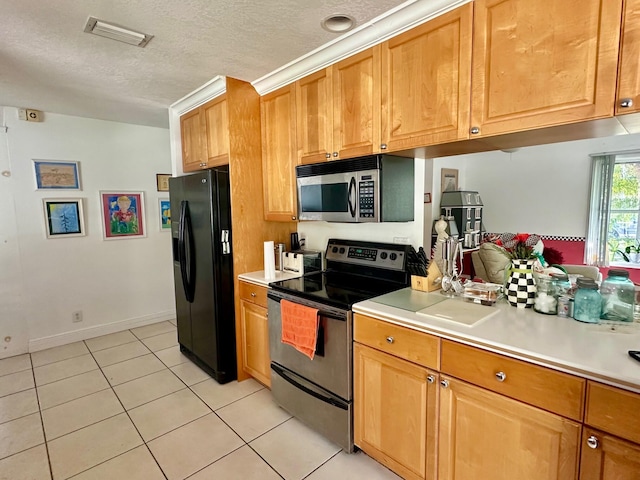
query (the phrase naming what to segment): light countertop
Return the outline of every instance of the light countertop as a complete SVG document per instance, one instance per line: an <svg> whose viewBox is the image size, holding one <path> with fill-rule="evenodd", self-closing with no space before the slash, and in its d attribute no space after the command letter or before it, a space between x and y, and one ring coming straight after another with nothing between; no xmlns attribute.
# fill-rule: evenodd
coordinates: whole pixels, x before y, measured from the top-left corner
<svg viewBox="0 0 640 480"><path fill-rule="evenodd" d="M471 326L415 312L443 297L439 292L426 293L407 288L397 292L397 300L381 304L374 299L356 303L353 307L354 312L371 315L393 323L515 358L598 381L640 393L640 363L629 357L628 350L640 350L640 323L617 324L614 331L611 325L601 324L595 325L583 323L570 318L539 314L531 309L522 309L510 306L504 298L491 307L476 305L459 298L454 301L480 308L489 313L484 319Z"/></svg>
<svg viewBox="0 0 640 480"><path fill-rule="evenodd" d="M275 278L265 278L265 274L264 270L260 271L245 273L238 275L238 279L248 282L263 286L268 286L269 283L296 278L302 276L298 273L294 273L279 271L275 271Z"/></svg>

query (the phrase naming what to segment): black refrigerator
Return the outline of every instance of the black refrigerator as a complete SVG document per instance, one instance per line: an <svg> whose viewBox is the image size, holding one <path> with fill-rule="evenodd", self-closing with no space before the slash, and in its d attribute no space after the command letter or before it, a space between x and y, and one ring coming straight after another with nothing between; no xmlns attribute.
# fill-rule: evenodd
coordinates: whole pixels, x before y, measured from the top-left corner
<svg viewBox="0 0 640 480"><path fill-rule="evenodd" d="M221 384L237 379L236 363L234 303L230 192L228 165L190 175L169 178L173 259L178 338L181 350Z"/></svg>

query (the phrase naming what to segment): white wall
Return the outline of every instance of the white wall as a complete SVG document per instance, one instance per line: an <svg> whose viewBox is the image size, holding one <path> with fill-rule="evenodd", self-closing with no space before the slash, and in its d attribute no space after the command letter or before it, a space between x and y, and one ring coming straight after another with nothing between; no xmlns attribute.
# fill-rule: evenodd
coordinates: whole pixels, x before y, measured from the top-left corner
<svg viewBox="0 0 640 480"><path fill-rule="evenodd" d="M434 190L438 190L438 198L434 200L434 217L439 210L440 168L459 168L459 189L479 191L483 202L483 221L488 232L533 232L544 235L582 237L586 236L589 202L591 166L589 155L597 153L640 149L640 134L633 134L529 147L510 153L499 151L434 159Z"/></svg>
<svg viewBox="0 0 640 480"><path fill-rule="evenodd" d="M302 221L298 223L298 232L300 237L306 239L306 249L325 251L328 238L353 239L394 243L395 238L408 239L408 243L412 244L416 249L423 244L424 208L423 198L425 173L425 161L421 159L416 159L415 166L415 182L414 187L416 194L415 199L414 216L415 220L411 222L401 222L366 224L333 223L314 221ZM396 243L406 243L402 241Z"/></svg>
<svg viewBox="0 0 640 480"><path fill-rule="evenodd" d="M46 113L42 123L18 121L16 108L4 108L4 122L8 128L7 134L0 133L0 171L9 171L11 176L0 176L0 262L0 304L2 308L0 322L0 357L61 344L174 317L174 304L170 233L160 231L158 215L158 198L168 198L168 193L156 192L156 173L171 173L169 130ZM144 191L147 238L103 241L98 190L123 190ZM42 198L83 197L86 237L46 239ZM32 159L79 161L83 190L36 190ZM72 311L83 310L82 323L72 323ZM8 336L12 337L11 343L2 340Z"/></svg>

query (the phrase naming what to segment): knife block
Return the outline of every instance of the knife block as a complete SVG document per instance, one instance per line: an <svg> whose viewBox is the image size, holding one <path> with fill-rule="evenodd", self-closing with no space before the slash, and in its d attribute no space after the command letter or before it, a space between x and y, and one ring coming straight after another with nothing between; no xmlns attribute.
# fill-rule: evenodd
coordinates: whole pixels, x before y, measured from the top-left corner
<svg viewBox="0 0 640 480"><path fill-rule="evenodd" d="M411 277L411 288L414 290L429 292L439 290L441 286L442 275L438 267L435 262L431 262L427 270L427 276L425 277L413 275Z"/></svg>

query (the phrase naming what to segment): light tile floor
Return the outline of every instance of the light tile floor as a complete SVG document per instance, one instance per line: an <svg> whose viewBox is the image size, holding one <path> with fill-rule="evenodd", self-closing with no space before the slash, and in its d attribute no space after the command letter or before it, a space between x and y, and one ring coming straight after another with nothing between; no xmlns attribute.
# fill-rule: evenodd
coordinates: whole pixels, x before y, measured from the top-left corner
<svg viewBox="0 0 640 480"><path fill-rule="evenodd" d="M253 380L220 385L180 353L174 322L163 322L46 350L0 360L0 480L38 480L55 479L96 480L120 478L130 480L210 480L390 480L400 478L361 452L349 455L293 418L274 403L269 390Z"/></svg>

